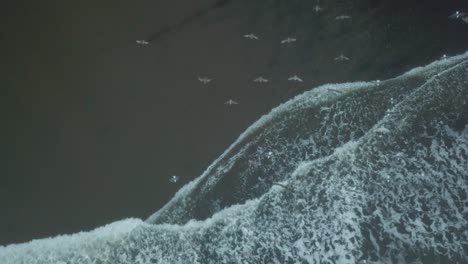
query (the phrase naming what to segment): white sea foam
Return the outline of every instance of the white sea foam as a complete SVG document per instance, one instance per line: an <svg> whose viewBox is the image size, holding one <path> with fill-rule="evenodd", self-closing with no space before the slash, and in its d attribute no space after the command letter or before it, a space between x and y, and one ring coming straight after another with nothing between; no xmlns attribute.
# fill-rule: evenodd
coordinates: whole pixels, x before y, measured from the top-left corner
<svg viewBox="0 0 468 264"><path fill-rule="evenodd" d="M148 218L147 221L151 223L159 216L161 212L167 210L183 197L192 191L200 182L204 178L209 177L209 181L205 189L211 187L219 181L219 176L214 175L210 172L230 153L251 135L260 130L267 124L283 113L288 112L292 112L305 107L312 107L322 105L347 95L351 92L372 88L377 89L381 88L390 80L379 82L378 85L374 82L359 82L340 84L326 84L299 95L293 98L273 109L267 114L263 116L242 133L235 142L230 145L204 172L201 176L191 182L179 192L161 209ZM415 68L396 78L412 77L413 75L424 74L431 77L431 73L438 70L442 67L452 66L468 58L468 52L463 54L449 58L444 60L436 61L425 66ZM234 164L235 158L231 158L229 162L222 167L227 170ZM386 127L380 127L377 132L386 133ZM239 151L236 156L243 155ZM341 93L334 92L338 91Z"/></svg>
<svg viewBox="0 0 468 264"><path fill-rule="evenodd" d="M297 97L279 106L251 126L199 178L182 188L162 211L172 213L171 217L185 217L191 214L192 199L199 199L193 189L207 183L206 194L230 172L230 177L242 177L234 167L247 156L263 155L266 150L275 153L255 172L265 177L275 175L275 182L284 186L273 184L256 197L215 211L204 220L189 220L180 224L165 224L152 225L136 220L124 221L87 233L36 241L0 248L0 263L137 263L318 263L327 261L336 263L381 262L418 262L422 256L434 256L455 261L467 259L463 244L468 237L465 202L468 191L468 126L455 128L451 122L460 112L468 96L468 88L463 82L467 66L452 60L452 64L434 64L406 73L404 77L382 82L377 86L372 83L356 83L341 85L325 85ZM433 67L439 67L437 79L428 74L425 79L407 87L404 80L414 75L433 71ZM281 133L291 125L297 134ZM297 155L307 148L307 156ZM389 98L395 98L396 102L389 102ZM313 124L303 121L316 120ZM158 218L161 211L152 216Z"/></svg>
<svg viewBox="0 0 468 264"><path fill-rule="evenodd" d="M130 233L134 229L145 224L142 220L133 218L119 221L100 227L88 232L81 232L70 235L62 235L51 238L38 239L30 242L20 244L16 244L0 247L0 263L47 263L48 258L52 263L68 263L65 257L63 261L59 261L62 257L70 254L70 252L74 252L87 261L82 263L91 263L94 254L101 254L100 250L104 249L103 245L111 245L123 241Z"/></svg>

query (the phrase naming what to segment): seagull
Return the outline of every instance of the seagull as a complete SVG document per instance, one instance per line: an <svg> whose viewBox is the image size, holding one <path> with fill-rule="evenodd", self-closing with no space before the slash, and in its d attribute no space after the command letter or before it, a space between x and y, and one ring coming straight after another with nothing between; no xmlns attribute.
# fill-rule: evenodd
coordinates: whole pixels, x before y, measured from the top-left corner
<svg viewBox="0 0 468 264"><path fill-rule="evenodd" d="M244 37L250 39L254 40L258 40L258 36L257 36L252 33L244 35Z"/></svg>
<svg viewBox="0 0 468 264"><path fill-rule="evenodd" d="M296 40L296 38L292 38L288 37L287 38L281 41L280 43L282 44L295 42Z"/></svg>
<svg viewBox="0 0 468 264"><path fill-rule="evenodd" d="M176 183L180 178L180 177L176 175L172 175L169 180L171 183Z"/></svg>
<svg viewBox="0 0 468 264"><path fill-rule="evenodd" d="M441 57L442 60L444 60L448 58L449 57L445 54L444 53Z"/></svg>
<svg viewBox="0 0 468 264"><path fill-rule="evenodd" d="M253 80L255 82L264 83L268 82L268 79L265 78L261 76L258 77Z"/></svg>
<svg viewBox="0 0 468 264"><path fill-rule="evenodd" d="M198 77L198 80L204 84L206 84L212 81L213 80L205 77Z"/></svg>
<svg viewBox="0 0 468 264"><path fill-rule="evenodd" d="M465 13L458 11L456 11L456 12L449 16L449 18L455 19L459 19L459 18L463 19L465 17Z"/></svg>
<svg viewBox="0 0 468 264"><path fill-rule="evenodd" d="M346 61L350 59L342 54L338 55L340 56L334 58L335 61Z"/></svg>
<svg viewBox="0 0 468 264"><path fill-rule="evenodd" d="M231 99L229 99L229 100L224 103L224 104L229 106L236 105L239 103Z"/></svg>
<svg viewBox="0 0 468 264"><path fill-rule="evenodd" d="M313 9L314 11L318 13L319 12L323 10L323 8L318 5L315 5Z"/></svg>
<svg viewBox="0 0 468 264"><path fill-rule="evenodd" d="M150 43L148 41L144 40L136 40L136 43L140 45L147 45Z"/></svg>
<svg viewBox="0 0 468 264"><path fill-rule="evenodd" d="M351 16L347 15L342 15L338 16L334 19L339 20L351 19Z"/></svg>
<svg viewBox="0 0 468 264"><path fill-rule="evenodd" d="M290 77L289 76L288 81L303 82L303 80L301 78L296 75Z"/></svg>

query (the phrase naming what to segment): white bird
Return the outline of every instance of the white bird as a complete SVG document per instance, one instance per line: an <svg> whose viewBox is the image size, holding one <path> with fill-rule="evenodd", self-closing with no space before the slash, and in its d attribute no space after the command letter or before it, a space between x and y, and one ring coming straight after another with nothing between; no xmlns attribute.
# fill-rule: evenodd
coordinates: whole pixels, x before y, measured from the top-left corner
<svg viewBox="0 0 468 264"><path fill-rule="evenodd" d="M314 11L318 13L319 12L323 10L323 8L318 5L315 5L313 9Z"/></svg>
<svg viewBox="0 0 468 264"><path fill-rule="evenodd" d="M301 78L296 75L290 77L289 76L288 81L303 82L303 80Z"/></svg>
<svg viewBox="0 0 468 264"><path fill-rule="evenodd" d="M239 103L231 99L229 99L229 100L224 103L224 104L229 106L236 105Z"/></svg>
<svg viewBox="0 0 468 264"><path fill-rule="evenodd" d="M350 59L342 54L338 55L340 56L334 58L335 61L346 61Z"/></svg>
<svg viewBox="0 0 468 264"><path fill-rule="evenodd" d="M150 43L148 41L144 40L136 40L136 43L140 45L147 45Z"/></svg>
<svg viewBox="0 0 468 264"><path fill-rule="evenodd" d="M248 34L245 34L244 37L250 39L254 40L258 40L258 36L257 36L252 33Z"/></svg>
<svg viewBox="0 0 468 264"><path fill-rule="evenodd" d="M176 175L172 175L169 180L171 183L176 183L180 178L180 177Z"/></svg>
<svg viewBox="0 0 468 264"><path fill-rule="evenodd" d="M253 80L255 82L264 83L268 82L268 79L265 78L261 76L258 77Z"/></svg>
<svg viewBox="0 0 468 264"><path fill-rule="evenodd" d="M449 57L445 54L444 53L441 57L442 60L444 60L448 58Z"/></svg>
<svg viewBox="0 0 468 264"><path fill-rule="evenodd" d="M351 19L351 16L347 15L342 15L338 16L334 19L339 20Z"/></svg>
<svg viewBox="0 0 468 264"><path fill-rule="evenodd" d="M280 44L281 43L282 44L291 43L296 41L296 38L292 38L288 37L285 39L281 40Z"/></svg>
<svg viewBox="0 0 468 264"><path fill-rule="evenodd" d="M206 77L198 77L198 80L204 84L206 84L212 81L213 80Z"/></svg>
<svg viewBox="0 0 468 264"><path fill-rule="evenodd" d="M456 11L456 12L449 16L449 18L456 19L462 18L462 20L465 16L465 13L458 11Z"/></svg>

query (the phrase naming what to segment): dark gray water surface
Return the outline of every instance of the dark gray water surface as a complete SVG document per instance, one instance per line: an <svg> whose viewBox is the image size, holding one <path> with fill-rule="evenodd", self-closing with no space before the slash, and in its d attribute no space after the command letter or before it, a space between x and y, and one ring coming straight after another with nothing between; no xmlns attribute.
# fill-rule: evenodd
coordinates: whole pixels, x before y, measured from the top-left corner
<svg viewBox="0 0 468 264"><path fill-rule="evenodd" d="M397 1L320 1L326 10L319 14L312 12L315 1L262 0L200 1L165 0L161 1L81 1L76 3L49 1L16 1L2 8L2 71L1 99L2 124L0 156L0 244L16 243L43 237L89 229L129 216L145 218L164 205L183 184L201 174L208 165L233 142L244 129L278 103L320 84L360 80L385 79L445 55L454 55L468 48L468 25L447 18L457 9L468 11L467 4L462 1ZM292 86L286 79L295 73L304 78L304 83ZM251 81L260 74L271 80L266 86L256 84ZM295 36L299 41L286 47L278 42L288 36ZM332 59L342 52L351 58L349 62L337 63ZM344 13L351 14L351 22L338 22L333 17ZM252 31L262 38L256 42L247 40L241 36ZM204 86L196 80L199 75L215 78L212 82ZM222 103L231 97L240 104L229 109ZM136 39L149 39L151 44L143 48L135 44ZM167 178L174 174L182 176L179 183L171 184Z"/></svg>

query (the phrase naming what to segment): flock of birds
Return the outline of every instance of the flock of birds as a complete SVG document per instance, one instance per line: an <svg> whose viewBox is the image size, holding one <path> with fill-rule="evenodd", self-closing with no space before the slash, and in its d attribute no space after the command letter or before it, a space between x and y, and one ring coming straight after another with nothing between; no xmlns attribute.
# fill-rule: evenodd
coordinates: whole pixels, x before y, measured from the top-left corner
<svg viewBox="0 0 468 264"><path fill-rule="evenodd" d="M294 37L287 37L281 40L279 44L285 45L293 43L298 40ZM293 82L302 83L303 79L297 75L292 75L286 80ZM202 77L198 76L198 81L205 85L213 81L213 78L206 77ZM263 76L259 76L252 80L257 83L267 83L270 81ZM243 35L243 37L250 40L260 40L259 36L258 36L253 33ZM343 54L339 54L338 56L333 59L336 61L347 61L351 59ZM351 19L351 16L344 14L335 17L335 20L344 20ZM238 102L232 99L227 100L223 103L228 106L238 105ZM146 40L136 40L136 44L143 46L149 45L150 42ZM314 6L313 11L317 13L323 11L323 8L318 4ZM177 181L178 180L172 179L171 180Z"/></svg>
<svg viewBox="0 0 468 264"><path fill-rule="evenodd" d="M456 11L448 17L454 19L460 19L463 23L468 23L468 15L460 11ZM288 37L280 41L280 44L289 44L297 41L297 39L293 37ZM350 58L341 53L336 58L335 56L334 61L346 61L350 60ZM297 75L293 75L286 80L294 82L303 82L302 78ZM243 37L252 40L259 40L259 36L258 36L253 33L243 35ZM266 83L270 81L262 76L253 79L253 82L260 83ZM198 80L205 85L212 81L213 79L206 77L198 77ZM341 15L337 16L336 15L335 20L344 20L351 19L351 16L344 14ZM239 103L231 99L230 99L224 103L229 106L236 105ZM319 12L323 11L323 8L317 4L313 9L315 12ZM138 44L148 45L149 43L143 40L137 40ZM444 54L442 58L448 57ZM379 80L376 82L380 82Z"/></svg>
<svg viewBox="0 0 468 264"><path fill-rule="evenodd" d="M452 14L448 17L451 19L461 20L464 23L468 24L468 15L463 12L457 11ZM281 40L279 44L285 45L293 43L298 40L294 37L287 37ZM351 59L342 53L334 58L334 61L339 62L349 61ZM198 81L205 85L206 85L213 81L213 79L208 77L202 77L198 76ZM302 83L303 79L297 75L292 75L287 80L291 82ZM255 78L254 77L253 82L258 83L267 83L270 81L268 79L262 76L259 76ZM249 33L242 36L245 38L251 40L258 40L261 38L253 33ZM342 15L336 16L334 20L347 20L351 19L351 15L343 14ZM173 183L177 183L181 177L176 175L169 176L169 182ZM238 102L232 99L227 100L223 103L228 106L233 106L238 104ZM145 40L136 40L136 44L143 46L150 45L149 41ZM317 13L323 11L323 8L318 4L314 6L313 11ZM274 153L270 151L266 154L268 158L272 158ZM442 59L444 59L448 56L444 55L443 54ZM379 84L380 80L375 81ZM256 160L251 162L257 162Z"/></svg>
<svg viewBox="0 0 468 264"><path fill-rule="evenodd" d="M288 44L293 43L297 41L297 39L293 37L287 37L279 42L281 44ZM297 75L293 75L287 79L288 81L302 83L303 79ZM253 79L253 82L260 83L266 83L270 81L262 76L260 76ZM351 59L343 54L339 54L338 56L333 59L336 61L347 61ZM259 40L259 36L258 36L253 33L243 35L243 37L252 40ZM213 79L206 77L198 77L198 80L205 85L212 81ZM351 16L347 15L340 15L334 18L337 20L342 20L351 19ZM230 99L224 103L229 106L236 105L239 103L231 99ZM319 12L324 9L317 4L313 9L315 12ZM136 42L141 44L141 40Z"/></svg>

